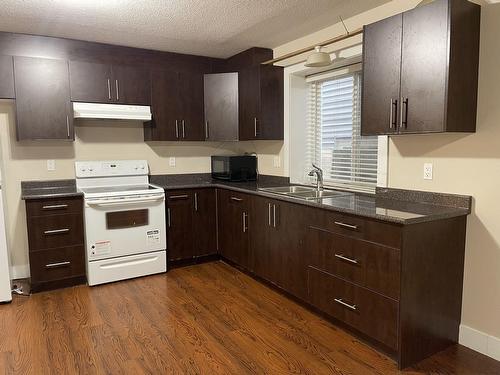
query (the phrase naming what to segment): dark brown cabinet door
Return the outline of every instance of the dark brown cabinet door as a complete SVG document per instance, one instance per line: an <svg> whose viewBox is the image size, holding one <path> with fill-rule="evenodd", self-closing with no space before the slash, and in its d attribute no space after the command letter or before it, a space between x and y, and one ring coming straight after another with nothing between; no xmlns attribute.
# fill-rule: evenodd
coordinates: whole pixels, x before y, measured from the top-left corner
<svg viewBox="0 0 500 375"><path fill-rule="evenodd" d="M137 66L112 65L112 89L113 93L112 98L113 101L120 104L139 105L151 105L151 78L149 69Z"/></svg>
<svg viewBox="0 0 500 375"><path fill-rule="evenodd" d="M17 140L53 139L74 140L72 108L70 101L70 94L68 64L66 60L58 60L21 57L14 57L14 70L16 90Z"/></svg>
<svg viewBox="0 0 500 375"><path fill-rule="evenodd" d="M238 83L239 119L239 140L251 140L259 138L259 123L258 125L260 114L260 74L258 65L240 70L239 72Z"/></svg>
<svg viewBox="0 0 500 375"><path fill-rule="evenodd" d="M217 227L216 223L217 219L216 212L216 196L215 189L196 189L193 193L194 204L193 205L193 227L194 233L194 256L202 256L217 253Z"/></svg>
<svg viewBox="0 0 500 375"><path fill-rule="evenodd" d="M401 41L402 35L402 15L400 14L364 27L363 39L363 73L362 96L362 113L361 118L363 135L391 134L398 131L400 100Z"/></svg>
<svg viewBox="0 0 500 375"><path fill-rule="evenodd" d="M249 228L253 219L250 215L249 208L250 199L248 195L224 190L218 190L219 234L219 250L222 256L244 268L251 269L251 258L249 248Z"/></svg>
<svg viewBox="0 0 500 375"><path fill-rule="evenodd" d="M193 257L193 211L193 197L191 191L169 191L167 194L167 224L168 228L167 235L167 254L169 262L182 259L188 259Z"/></svg>
<svg viewBox="0 0 500 375"><path fill-rule="evenodd" d="M401 126L400 131L414 133L445 131L446 86L448 66L448 0L439 0L425 6L416 8L403 14L402 62L401 67L401 95L403 102Z"/></svg>
<svg viewBox="0 0 500 375"><path fill-rule="evenodd" d="M278 286L282 286L284 253L280 247L280 238L283 234L280 230L280 207L286 203L261 197L254 196L252 200L252 224L250 236L253 270L255 274Z"/></svg>
<svg viewBox="0 0 500 375"><path fill-rule="evenodd" d="M204 103L203 74L198 72L192 71L194 72L182 73L179 76L179 92L181 111L181 115L179 119L180 123L180 137L182 140L193 141L205 140L204 119Z"/></svg>
<svg viewBox="0 0 500 375"><path fill-rule="evenodd" d="M144 135L146 141L170 141L179 140L180 133L179 124L180 115L178 90L179 76L177 72L158 69L152 71L152 114L153 120L144 126Z"/></svg>
<svg viewBox="0 0 500 375"><path fill-rule="evenodd" d="M15 98L14 81L13 64L13 60L12 56L0 55L0 98L5 99L11 99Z"/></svg>
<svg viewBox="0 0 500 375"><path fill-rule="evenodd" d="M78 102L107 103L113 101L114 95L114 91L110 65L96 63L76 61L69 61L71 100Z"/></svg>

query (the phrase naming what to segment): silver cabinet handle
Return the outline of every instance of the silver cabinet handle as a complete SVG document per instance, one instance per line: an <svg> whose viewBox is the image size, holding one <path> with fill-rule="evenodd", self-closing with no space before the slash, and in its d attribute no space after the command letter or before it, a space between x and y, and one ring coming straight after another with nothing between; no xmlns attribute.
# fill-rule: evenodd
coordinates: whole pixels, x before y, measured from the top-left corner
<svg viewBox="0 0 500 375"><path fill-rule="evenodd" d="M69 261L65 261L63 262L62 262L46 264L45 267L49 269L51 268L55 268L67 266L71 264L71 262Z"/></svg>
<svg viewBox="0 0 500 375"><path fill-rule="evenodd" d="M258 121L256 117L254 117L254 136L257 137L257 121Z"/></svg>
<svg viewBox="0 0 500 375"><path fill-rule="evenodd" d="M334 254L335 257L344 261L354 264L359 264L359 261L356 259L351 258L347 257L342 254Z"/></svg>
<svg viewBox="0 0 500 375"><path fill-rule="evenodd" d="M66 228L62 229L50 230L44 231L44 234L49 235L57 234L61 234L69 232L70 230L69 228Z"/></svg>
<svg viewBox="0 0 500 375"><path fill-rule="evenodd" d="M119 80L115 79L116 95L116 99L118 102L119 98L119 86L118 81Z"/></svg>
<svg viewBox="0 0 500 375"><path fill-rule="evenodd" d="M170 200L174 200L185 199L189 198L189 195L185 194L181 195L177 195L169 196L168 199Z"/></svg>
<svg viewBox="0 0 500 375"><path fill-rule="evenodd" d="M198 211L198 193L195 192L194 195L194 201L195 207L195 211Z"/></svg>
<svg viewBox="0 0 500 375"><path fill-rule="evenodd" d="M394 117L394 112L398 113L397 112L397 106L398 100L396 99L391 98L390 101L390 129L395 129L397 121L396 120Z"/></svg>
<svg viewBox="0 0 500 375"><path fill-rule="evenodd" d="M401 127L407 128L408 105L409 99L407 98L402 98L401 101Z"/></svg>
<svg viewBox="0 0 500 375"><path fill-rule="evenodd" d="M185 122L184 118L181 122L182 128L182 138L185 139Z"/></svg>
<svg viewBox="0 0 500 375"><path fill-rule="evenodd" d="M244 211L242 215L243 227L243 233L246 233L248 228L247 225L247 213L245 212Z"/></svg>
<svg viewBox="0 0 500 375"><path fill-rule="evenodd" d="M171 225L171 213L170 208L167 208L167 220L168 226L170 229Z"/></svg>
<svg viewBox="0 0 500 375"><path fill-rule="evenodd" d="M108 95L108 99L111 100L111 91L110 80L108 77L107 81Z"/></svg>
<svg viewBox="0 0 500 375"><path fill-rule="evenodd" d="M339 304L353 311L355 311L357 310L357 306L354 304L352 304L352 305L345 302L341 299L339 298L335 298L334 301Z"/></svg>
<svg viewBox="0 0 500 375"><path fill-rule="evenodd" d="M270 227L272 226L271 219L271 206L272 206L270 202L268 205L268 226Z"/></svg>
<svg viewBox="0 0 500 375"><path fill-rule="evenodd" d="M357 225L353 225L341 222L335 221L334 224L339 226L353 230L357 230L358 228L358 226Z"/></svg>
<svg viewBox="0 0 500 375"><path fill-rule="evenodd" d="M205 134L207 140L209 137L209 123L207 120L205 123Z"/></svg>
<svg viewBox="0 0 500 375"><path fill-rule="evenodd" d="M273 204L273 227L276 228L276 206L277 205Z"/></svg>
<svg viewBox="0 0 500 375"><path fill-rule="evenodd" d="M67 208L69 206L66 204L59 204L57 205L52 205L42 206L42 209L45 210L54 210Z"/></svg>
<svg viewBox="0 0 500 375"><path fill-rule="evenodd" d="M240 202L244 200L243 199L235 197L231 197L230 199L234 201Z"/></svg>
<svg viewBox="0 0 500 375"><path fill-rule="evenodd" d="M67 114L66 119L67 133L67 137L70 138L70 130L69 121L69 117Z"/></svg>
<svg viewBox="0 0 500 375"><path fill-rule="evenodd" d="M179 137L179 133L178 120L175 120L175 133L177 140Z"/></svg>

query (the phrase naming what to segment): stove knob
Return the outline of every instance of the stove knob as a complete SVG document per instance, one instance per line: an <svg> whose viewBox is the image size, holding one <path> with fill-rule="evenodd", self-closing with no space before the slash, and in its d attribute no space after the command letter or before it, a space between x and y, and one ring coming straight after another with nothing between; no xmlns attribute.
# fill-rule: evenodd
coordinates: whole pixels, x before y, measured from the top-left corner
<svg viewBox="0 0 500 375"><path fill-rule="evenodd" d="M85 172L86 170L87 169L83 167L79 170L81 170L81 172Z"/></svg>
<svg viewBox="0 0 500 375"><path fill-rule="evenodd" d="M143 165L140 167L143 171L145 168L145 166Z"/></svg>

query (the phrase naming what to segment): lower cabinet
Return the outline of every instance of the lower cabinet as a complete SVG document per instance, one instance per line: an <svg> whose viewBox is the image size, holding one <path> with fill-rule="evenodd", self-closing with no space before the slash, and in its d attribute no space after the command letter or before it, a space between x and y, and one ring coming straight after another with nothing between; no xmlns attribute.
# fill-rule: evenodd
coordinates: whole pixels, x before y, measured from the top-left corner
<svg viewBox="0 0 500 375"><path fill-rule="evenodd" d="M222 256L248 270L252 270L253 257L250 253L249 233L254 223L254 217L250 213L252 199L251 195L225 190L218 190L218 211L219 251Z"/></svg>
<svg viewBox="0 0 500 375"><path fill-rule="evenodd" d="M185 260L217 253L216 230L216 205L215 190L210 188L204 189L171 190L167 192L167 255L169 261L174 261Z"/></svg>
<svg viewBox="0 0 500 375"><path fill-rule="evenodd" d="M31 280L31 287L34 292L85 283L86 279L85 260L85 246L83 216L83 197L71 197L69 198L54 198L30 200L26 201L26 209L28 230L29 256Z"/></svg>

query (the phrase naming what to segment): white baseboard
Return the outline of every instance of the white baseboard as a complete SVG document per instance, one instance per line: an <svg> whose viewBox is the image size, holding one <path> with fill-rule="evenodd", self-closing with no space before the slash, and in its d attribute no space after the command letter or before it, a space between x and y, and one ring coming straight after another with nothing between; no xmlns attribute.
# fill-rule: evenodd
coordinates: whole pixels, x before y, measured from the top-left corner
<svg viewBox="0 0 500 375"><path fill-rule="evenodd" d="M19 279L26 278L30 277L30 272L29 265L27 264L25 265L21 265L11 266L10 269L10 275L11 279Z"/></svg>
<svg viewBox="0 0 500 375"><path fill-rule="evenodd" d="M461 326L460 324L459 341L460 344L476 351L480 353L500 361L500 338L495 337L469 327L462 324Z"/></svg>

